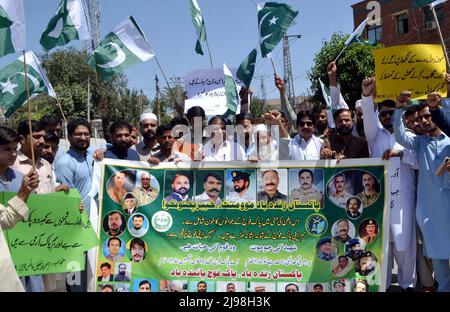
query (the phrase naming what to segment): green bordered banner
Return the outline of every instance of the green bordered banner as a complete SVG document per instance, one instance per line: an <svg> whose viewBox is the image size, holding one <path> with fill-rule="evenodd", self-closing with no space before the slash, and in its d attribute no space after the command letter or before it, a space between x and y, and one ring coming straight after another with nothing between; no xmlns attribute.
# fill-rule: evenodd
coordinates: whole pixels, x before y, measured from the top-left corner
<svg viewBox="0 0 450 312"><path fill-rule="evenodd" d="M99 223L99 243L96 264L95 291L197 292L205 290L209 292L283 292L287 291L320 292L385 291L386 273L385 256L389 240L389 208L394 204L391 200L391 163L375 159L343 160L338 164L334 161L285 161L253 164L249 162L161 164L157 167L150 167L144 163L108 160L104 161L101 185Z"/></svg>

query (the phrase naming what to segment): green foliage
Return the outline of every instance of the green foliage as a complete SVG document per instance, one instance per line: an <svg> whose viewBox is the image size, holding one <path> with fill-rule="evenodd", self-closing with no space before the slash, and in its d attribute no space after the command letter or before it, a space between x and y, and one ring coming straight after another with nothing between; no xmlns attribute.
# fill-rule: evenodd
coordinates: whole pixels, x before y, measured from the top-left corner
<svg viewBox="0 0 450 312"><path fill-rule="evenodd" d="M252 97L250 105L250 113L254 115L253 116L258 118L259 117L264 113L265 104L264 100L260 99L256 97Z"/></svg>
<svg viewBox="0 0 450 312"><path fill-rule="evenodd" d="M160 124L169 124L171 119L176 115L176 106L183 102L186 97L186 93L184 89L181 85L177 85L170 88L166 87L162 90L161 94L159 99L155 98L151 103L151 109L154 114L158 115L158 104L159 102L160 116Z"/></svg>
<svg viewBox="0 0 450 312"><path fill-rule="evenodd" d="M354 103L361 97L361 87L362 79L375 75L375 67L373 51L382 45L374 47L360 43L352 43L346 49L337 61L338 73L338 82L341 87L341 91L345 99L350 107L354 107ZM311 83L311 88L314 102L324 102L321 91L320 84L318 80L320 78L327 86L329 83L327 73L327 65L336 58L344 47L344 43L348 36L341 33L334 33L329 41L324 41L321 50L314 56L314 65L309 71L307 75Z"/></svg>

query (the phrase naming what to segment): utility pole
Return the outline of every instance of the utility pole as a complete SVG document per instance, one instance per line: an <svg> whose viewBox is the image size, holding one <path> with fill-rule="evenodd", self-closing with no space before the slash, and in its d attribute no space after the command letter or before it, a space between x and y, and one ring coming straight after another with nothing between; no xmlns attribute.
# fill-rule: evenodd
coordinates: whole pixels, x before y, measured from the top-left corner
<svg viewBox="0 0 450 312"><path fill-rule="evenodd" d="M156 106L158 121L161 122L161 117L160 100L160 92L158 76L155 73L155 79L156 97Z"/></svg>
<svg viewBox="0 0 450 312"><path fill-rule="evenodd" d="M284 83L285 81L286 94L290 102L292 107L295 111L296 104L296 100L294 88L292 69L290 53L289 44L289 38L301 38L301 35L285 35L283 38L283 49L284 71Z"/></svg>
<svg viewBox="0 0 450 312"><path fill-rule="evenodd" d="M143 106L142 104L143 100L142 102L143 96L143 90L141 89L140 88L139 104L139 114L140 116L143 112Z"/></svg>

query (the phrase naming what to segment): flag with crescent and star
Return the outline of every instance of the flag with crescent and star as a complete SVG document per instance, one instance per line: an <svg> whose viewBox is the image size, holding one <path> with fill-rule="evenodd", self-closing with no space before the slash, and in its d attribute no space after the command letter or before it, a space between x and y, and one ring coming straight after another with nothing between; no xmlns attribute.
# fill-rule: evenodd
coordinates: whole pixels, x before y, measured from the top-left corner
<svg viewBox="0 0 450 312"><path fill-rule="evenodd" d="M87 11L85 5L84 0L62 0L55 14L47 26L41 37L40 42L43 47L47 50L49 50L57 46L62 46L73 40L87 40L91 39L89 27Z"/></svg>
<svg viewBox="0 0 450 312"><path fill-rule="evenodd" d="M255 67L257 55L257 50L253 49L243 62L241 64L238 69L236 73L237 78L239 78L244 84L247 89L249 88L254 74Z"/></svg>
<svg viewBox="0 0 450 312"><path fill-rule="evenodd" d="M287 4L271 2L267 2L263 4L258 4L258 20L260 39L260 46L262 57L266 57L276 46L280 42L288 28L292 25L293 21L298 14L298 10L295 9Z"/></svg>
<svg viewBox="0 0 450 312"><path fill-rule="evenodd" d="M24 11L23 0L0 0L0 57L6 55L25 50L26 46L25 12Z"/></svg>
<svg viewBox="0 0 450 312"><path fill-rule="evenodd" d="M102 40L97 48L92 52L88 58L88 64L96 70L102 80L106 81L111 79L115 76L122 73L125 69L133 65L149 60L155 56L154 52L141 29L131 15L130 17L119 25Z"/></svg>
<svg viewBox="0 0 450 312"><path fill-rule="evenodd" d="M20 57L10 64L0 70L0 107L4 113L5 117L9 118L17 109L27 102L26 85L24 67L24 57L22 54ZM36 55L31 51L27 51L25 55L27 66L27 75L29 88L30 98L31 99L42 93L46 93L50 96L56 98L56 95Z"/></svg>

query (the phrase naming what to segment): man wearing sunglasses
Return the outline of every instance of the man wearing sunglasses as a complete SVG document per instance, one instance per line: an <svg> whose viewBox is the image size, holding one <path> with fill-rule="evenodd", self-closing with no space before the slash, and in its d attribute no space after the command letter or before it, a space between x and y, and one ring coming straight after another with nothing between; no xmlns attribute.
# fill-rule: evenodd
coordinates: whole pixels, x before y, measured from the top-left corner
<svg viewBox="0 0 450 312"><path fill-rule="evenodd" d="M291 141L289 145L289 152L291 160L316 160L320 159L320 152L322 145L323 140L322 140L314 135L315 131L315 117L313 113L305 111L300 111L297 115L297 121L296 121L298 133Z"/></svg>
<svg viewBox="0 0 450 312"><path fill-rule="evenodd" d="M438 283L438 291L443 292L450 292L450 268L449 264L450 254L450 244L441 242L450 236L450 228L448 224L450 220L450 209L447 208L450 201L450 192L442 186L443 177L435 175L436 170L441 164L444 158L450 155L450 138L441 131L432 120L429 107L425 104L420 105L417 110L417 121L422 128L427 134L413 137L407 133L401 119L402 109L406 105L411 94L410 92L402 92L396 103L396 110L393 117L394 125L394 133L397 141L406 148L412 149L417 153L419 166L419 172L416 210L417 221L423 234L425 248L427 257L431 258L435 274L435 278Z"/></svg>
<svg viewBox="0 0 450 312"><path fill-rule="evenodd" d="M389 249L388 264L388 273L387 286L391 281L391 270L394 257L398 265L400 274L398 275L400 287L404 290L415 287L417 278L416 275L416 244L415 221L415 176L414 169L418 166L416 154L411 149L406 149L396 141L394 133L393 116L396 103L392 100L385 100L379 103L377 107L377 112L374 111L375 78L366 78L362 84L362 106L364 118L364 126L366 138L368 142L372 157L382 157L387 160L391 157L400 157L400 174L401 176L399 204L393 207L391 211L391 231L393 238Z"/></svg>

